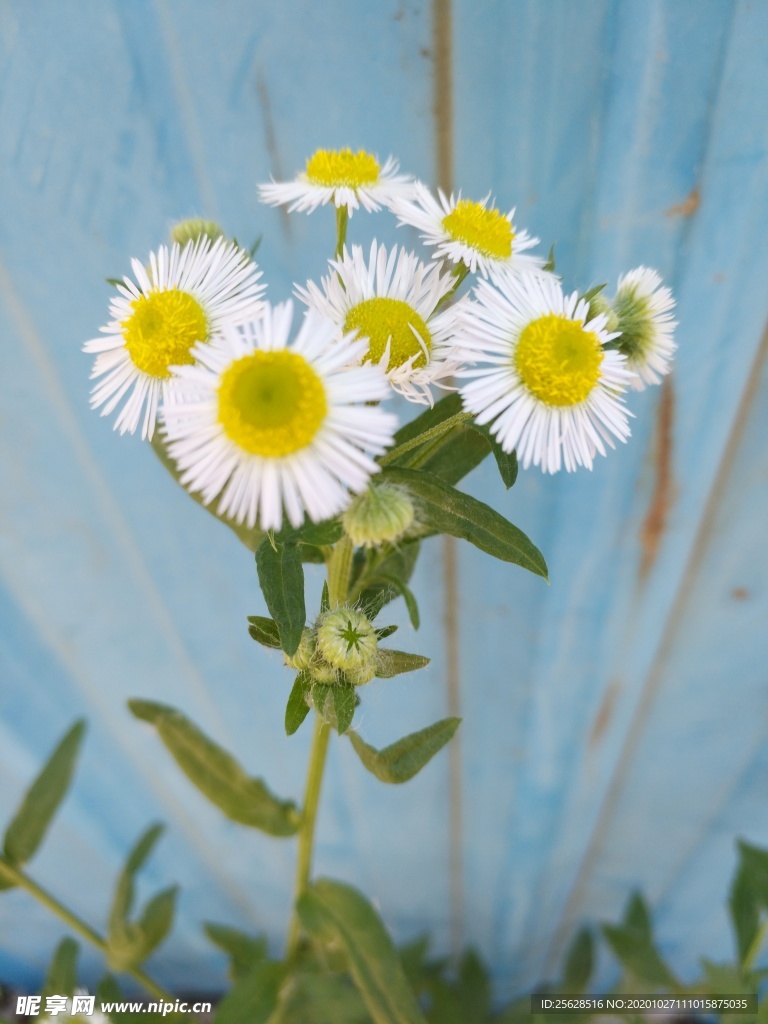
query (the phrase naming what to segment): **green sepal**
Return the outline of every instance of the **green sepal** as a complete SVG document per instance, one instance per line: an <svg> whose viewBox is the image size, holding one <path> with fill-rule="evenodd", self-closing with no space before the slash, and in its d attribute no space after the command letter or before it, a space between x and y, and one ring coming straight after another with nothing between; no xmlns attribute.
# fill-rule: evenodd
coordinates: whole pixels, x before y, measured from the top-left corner
<svg viewBox="0 0 768 1024"><path fill-rule="evenodd" d="M300 824L300 816L293 801L281 801L271 793L261 779L250 777L230 754L212 741L178 711L166 705L144 700L130 700L127 705L136 717L153 725L163 742L182 770L196 787L231 820L263 831L270 835L282 837L295 834Z"/></svg>
<svg viewBox="0 0 768 1024"><path fill-rule="evenodd" d="M272 619L262 616L248 616L249 625L248 630L251 637L259 643L266 647L274 649L281 649L281 645L279 631L277 625Z"/></svg>
<svg viewBox="0 0 768 1024"><path fill-rule="evenodd" d="M330 605L329 590L327 580L323 582L320 605L320 613L322 614L330 610Z"/></svg>
<svg viewBox="0 0 768 1024"><path fill-rule="evenodd" d="M398 675L418 670L424 667L430 663L430 659L424 656L388 649L380 649L376 651L375 659L376 677L381 678L392 678Z"/></svg>
<svg viewBox="0 0 768 1024"><path fill-rule="evenodd" d="M77 963L79 952L79 945L72 937L65 937L58 943L51 962L41 992L43 1006L47 997L57 995L71 997L78 986L77 981Z"/></svg>
<svg viewBox="0 0 768 1024"><path fill-rule="evenodd" d="M591 288L580 296L580 299L589 303L607 287L607 283L602 283Z"/></svg>
<svg viewBox="0 0 768 1024"><path fill-rule="evenodd" d="M156 430L151 440L151 445L160 461L179 486L202 508L211 516L228 527L251 552L256 551L264 537L264 531L256 527L250 527L239 523L227 516L217 513L211 505L205 504L200 494L189 491L181 482L181 473L168 452L166 443L159 430Z"/></svg>
<svg viewBox="0 0 768 1024"><path fill-rule="evenodd" d="M254 937L232 927L206 921L203 926L205 933L211 942L228 955L230 959L229 975L233 982L248 974L252 969L266 960L268 955L268 947L267 940L262 936Z"/></svg>
<svg viewBox="0 0 768 1024"><path fill-rule="evenodd" d="M113 287L119 286L125 288L125 280L122 278L107 277L103 280L108 284Z"/></svg>
<svg viewBox="0 0 768 1024"><path fill-rule="evenodd" d="M427 1024L409 984L395 948L373 907L358 891L349 886L326 879L320 879L309 885L297 902L297 909L302 923L315 942L340 946L346 955L349 970L365 1002L374 1024Z"/></svg>
<svg viewBox="0 0 768 1024"><path fill-rule="evenodd" d="M561 988L564 993L583 993L592 974L594 963L594 943L591 931L587 928L582 928L575 936L567 951Z"/></svg>
<svg viewBox="0 0 768 1024"><path fill-rule="evenodd" d="M516 481L518 473L518 463L515 450L509 453L505 452L501 445L492 433L487 425L472 424L473 428L485 437L489 445L506 490L511 488Z"/></svg>
<svg viewBox="0 0 768 1024"><path fill-rule="evenodd" d="M441 720L426 728L411 734L380 751L364 742L356 732L349 733L349 737L355 750L364 766L382 782L393 784L404 783L413 777L451 740L462 720L454 717Z"/></svg>
<svg viewBox="0 0 768 1024"><path fill-rule="evenodd" d="M218 1005L213 1019L215 1024L267 1024L277 1006L280 989L286 974L286 964L272 962L262 962L257 964L239 978L232 988Z"/></svg>
<svg viewBox="0 0 768 1024"><path fill-rule="evenodd" d="M272 538L266 537L256 552L257 571L261 588L270 613L278 628L282 650L291 657L298 648L306 621L303 568L298 543L281 543L275 539L273 547Z"/></svg>
<svg viewBox="0 0 768 1024"><path fill-rule="evenodd" d="M309 706L307 702L307 697L312 685L312 680L308 673L301 672L296 677L287 702L285 714L285 730L287 735L293 735L302 724L309 712Z"/></svg>
<svg viewBox="0 0 768 1024"><path fill-rule="evenodd" d="M486 504L454 488L429 473L396 467L382 470L381 478L402 485L419 501L419 516L434 532L447 534L469 541L481 550L501 560L517 564L537 575L548 578L546 563L542 555L525 534Z"/></svg>
<svg viewBox="0 0 768 1024"><path fill-rule="evenodd" d="M43 840L47 830L69 787L75 768L80 747L86 726L84 721L80 720L74 724L59 743L24 797L20 807L5 832L3 847L5 857L12 865L21 866L32 858ZM11 887L7 884L2 887Z"/></svg>
<svg viewBox="0 0 768 1024"><path fill-rule="evenodd" d="M541 269L546 272L554 273L556 264L555 257L555 245L553 242L550 247L547 259Z"/></svg>
<svg viewBox="0 0 768 1024"><path fill-rule="evenodd" d="M635 893L630 899L621 925L602 925L602 932L614 953L627 971L638 980L669 989L677 988L677 980L663 960L654 943L649 912L640 894Z"/></svg>

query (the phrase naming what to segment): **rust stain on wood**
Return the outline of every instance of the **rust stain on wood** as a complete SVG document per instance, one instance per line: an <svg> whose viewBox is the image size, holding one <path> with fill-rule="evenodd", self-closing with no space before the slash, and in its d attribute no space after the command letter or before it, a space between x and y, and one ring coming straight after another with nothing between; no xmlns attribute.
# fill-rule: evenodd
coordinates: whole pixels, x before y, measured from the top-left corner
<svg viewBox="0 0 768 1024"><path fill-rule="evenodd" d="M641 580L645 579L653 566L667 524L668 516L674 500L674 485L672 467L674 408L674 393L671 379L666 377L662 386L657 416L653 461L655 478L653 493L650 504L641 528L640 539L642 551L639 575Z"/></svg>
<svg viewBox="0 0 768 1024"><path fill-rule="evenodd" d="M683 201L670 207L666 211L666 216L671 217L690 217L694 215L699 207L701 199L699 186L695 186Z"/></svg>
<svg viewBox="0 0 768 1024"><path fill-rule="evenodd" d="M613 716L617 697L621 689L620 681L614 680L609 685L605 692L593 724L588 741L588 747L593 748L598 744Z"/></svg>
<svg viewBox="0 0 768 1024"><path fill-rule="evenodd" d="M736 587L731 590L731 597L735 600L739 601L743 601L747 600L750 596L750 592L747 588L743 587Z"/></svg>

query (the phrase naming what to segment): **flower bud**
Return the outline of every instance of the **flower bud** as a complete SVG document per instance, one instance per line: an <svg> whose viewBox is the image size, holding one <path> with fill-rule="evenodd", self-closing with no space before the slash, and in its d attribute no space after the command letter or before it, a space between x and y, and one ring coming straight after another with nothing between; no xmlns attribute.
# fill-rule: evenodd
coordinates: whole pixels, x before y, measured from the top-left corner
<svg viewBox="0 0 768 1024"><path fill-rule="evenodd" d="M171 240L177 243L183 248L189 241L196 241L202 236L207 236L213 241L224 235L223 231L215 222L198 218L192 218L177 223L171 230Z"/></svg>
<svg viewBox="0 0 768 1024"><path fill-rule="evenodd" d="M376 672L375 659L372 659L368 664L356 669L351 669L346 671L345 676L347 682L354 686L359 686L369 683L375 676Z"/></svg>
<svg viewBox="0 0 768 1024"><path fill-rule="evenodd" d="M414 505L410 496L404 489L391 484L384 483L376 485L372 485L355 497L343 515L342 520L345 531L355 546L373 547L386 542L393 543L403 536L414 521Z"/></svg>
<svg viewBox="0 0 768 1024"><path fill-rule="evenodd" d="M639 267L619 279L617 291L613 305L621 335L618 339L618 348L627 358L627 366L638 375L633 382L635 389L642 390L646 384L658 384L670 370L675 349L674 332L676 325L673 316L675 301L670 290L663 286L659 274L650 268Z"/></svg>
<svg viewBox="0 0 768 1024"><path fill-rule="evenodd" d="M603 314L607 317L606 331L612 333L618 330L619 319L608 299L600 292L592 297L589 303L589 320L593 319L597 316Z"/></svg>
<svg viewBox="0 0 768 1024"><path fill-rule="evenodd" d="M326 613L319 622L317 630L317 649L324 660L331 666L344 672L357 672L373 665L377 650L378 639L372 623L360 612L352 608L343 607Z"/></svg>
<svg viewBox="0 0 768 1024"><path fill-rule="evenodd" d="M309 671L311 676L316 682L328 684L336 684L339 680L339 670L330 665L315 653L315 655L309 667Z"/></svg>
<svg viewBox="0 0 768 1024"><path fill-rule="evenodd" d="M315 653L315 639L314 632L310 629L305 627L302 632L300 643L294 655L290 656L286 654L284 656L285 664L290 667L298 671L305 671L309 669Z"/></svg>

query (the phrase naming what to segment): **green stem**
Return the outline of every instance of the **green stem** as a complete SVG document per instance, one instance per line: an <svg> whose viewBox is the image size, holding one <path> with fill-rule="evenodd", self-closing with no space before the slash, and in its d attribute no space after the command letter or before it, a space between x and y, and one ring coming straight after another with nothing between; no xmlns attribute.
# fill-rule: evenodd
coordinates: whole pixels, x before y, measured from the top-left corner
<svg viewBox="0 0 768 1024"><path fill-rule="evenodd" d="M342 256L346 239L346 235L349 216L347 206L341 206L336 208L336 217L337 239L335 253L335 258L338 259Z"/></svg>
<svg viewBox="0 0 768 1024"><path fill-rule="evenodd" d="M453 286L449 292L438 302L433 313L436 313L443 306L450 302L458 289L469 273L469 269L463 262L456 265L453 271L455 279Z"/></svg>
<svg viewBox="0 0 768 1024"><path fill-rule="evenodd" d="M316 713L313 738L309 762L301 825L298 836L298 855L295 887L294 908L289 933L287 948L287 959L293 958L298 950L301 932L301 927L296 908L296 903L308 885L311 867L315 828L323 774L331 729Z"/></svg>
<svg viewBox="0 0 768 1024"><path fill-rule="evenodd" d="M107 941L84 921L68 908L61 903L50 893L35 882L21 870L0 857L0 878L4 878L25 890L84 939L98 949L108 958L109 948ZM129 974L149 992L160 1000L170 1003L175 1003L175 997L160 986L139 968L125 968L125 973Z"/></svg>
<svg viewBox="0 0 768 1024"><path fill-rule="evenodd" d="M749 948L742 964L743 970L746 972L752 970L758 954L768 934L768 916L761 923Z"/></svg>
<svg viewBox="0 0 768 1024"><path fill-rule="evenodd" d="M331 609L335 608L346 603L348 597L349 583L354 551L354 547L350 539L345 536L335 546L327 564L329 596L329 601Z"/></svg>
<svg viewBox="0 0 768 1024"><path fill-rule="evenodd" d="M469 422L473 419L472 414L465 412L460 412L444 420L432 428L389 450L378 460L380 465L384 466L398 459L407 452L415 448L419 448L429 442L439 439L455 427Z"/></svg>

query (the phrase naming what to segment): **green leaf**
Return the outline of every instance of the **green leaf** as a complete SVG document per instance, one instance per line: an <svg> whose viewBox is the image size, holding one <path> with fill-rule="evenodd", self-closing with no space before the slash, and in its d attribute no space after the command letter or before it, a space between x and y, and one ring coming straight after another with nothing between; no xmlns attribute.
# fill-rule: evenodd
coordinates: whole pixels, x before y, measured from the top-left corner
<svg viewBox="0 0 768 1024"><path fill-rule="evenodd" d="M336 723L336 727L340 735L347 731L352 722L358 698L353 686L337 684L332 689L333 700Z"/></svg>
<svg viewBox="0 0 768 1024"><path fill-rule="evenodd" d="M146 830L130 852L116 885L108 924L108 960L111 967L116 970L129 969L143 960L143 932L138 924L130 920L134 899L134 878L151 853L164 829L162 824L156 823Z"/></svg>
<svg viewBox="0 0 768 1024"><path fill-rule="evenodd" d="M296 678L287 702L285 717L285 728L287 736L293 735L301 725L309 712L309 706L306 699L307 694L311 686L311 679L307 673L299 673Z"/></svg>
<svg viewBox="0 0 768 1024"><path fill-rule="evenodd" d="M469 541L482 550L501 560L517 564L547 579L547 567L542 555L525 534L487 505L457 490L431 474L402 468L389 468L382 471L381 478L404 485L419 501L419 514L429 527L439 533L446 533Z"/></svg>
<svg viewBox="0 0 768 1024"><path fill-rule="evenodd" d="M477 430L474 422L461 427L455 428L431 454L419 463L419 468L436 476L451 485L455 485L469 473L483 462L491 450L487 438Z"/></svg>
<svg viewBox="0 0 768 1024"><path fill-rule="evenodd" d="M354 888L322 878L310 885L298 900L297 907L302 923L314 940L339 944L346 955L350 972L366 1004L375 1024L426 1024L425 1019L409 986L397 953L384 927L370 903Z"/></svg>
<svg viewBox="0 0 768 1024"><path fill-rule="evenodd" d="M149 954L163 942L171 929L173 923L178 886L172 886L160 892L148 901L138 923L142 936L142 959L146 958Z"/></svg>
<svg viewBox="0 0 768 1024"><path fill-rule="evenodd" d="M378 640L385 639L394 634L398 630L398 626L393 624L389 626L380 628L375 630Z"/></svg>
<svg viewBox="0 0 768 1024"><path fill-rule="evenodd" d="M256 561L259 580L270 614L277 625L283 651L291 657L298 648L306 618L303 569L298 545L291 543L284 544L277 542L275 550L267 537L256 551Z"/></svg>
<svg viewBox="0 0 768 1024"><path fill-rule="evenodd" d="M214 1024L266 1024L277 1005L280 987L284 978L286 969L283 964L271 962L257 964L246 974L239 978L231 990L219 1004L214 1017Z"/></svg>
<svg viewBox="0 0 768 1024"><path fill-rule="evenodd" d="M263 936L253 937L237 929L228 926L207 922L203 926L208 938L230 957L230 979L235 981L249 973L252 969L266 960L268 955L268 948L267 941Z"/></svg>
<svg viewBox="0 0 768 1024"><path fill-rule="evenodd" d="M607 287L607 283L602 283L591 288L579 297L583 300L589 303L601 292Z"/></svg>
<svg viewBox="0 0 768 1024"><path fill-rule="evenodd" d="M332 546L340 540L344 533L343 527L339 519L330 519L317 524L308 520L303 526L295 530L282 531L277 537L278 542L288 543L295 542L317 547Z"/></svg>
<svg viewBox="0 0 768 1024"><path fill-rule="evenodd" d="M666 988L674 988L678 985L675 977L664 962L653 941L650 918L646 905L639 894L634 894L630 900L621 926L603 925L601 931L617 957L626 969L638 980Z"/></svg>
<svg viewBox="0 0 768 1024"><path fill-rule="evenodd" d="M377 678L392 678L400 674L417 670L424 667L430 663L430 659L423 656L390 649L380 649L377 652L375 657L376 673Z"/></svg>
<svg viewBox="0 0 768 1024"><path fill-rule="evenodd" d="M249 625L248 630L251 637L264 646L273 649L281 649L280 637L278 628L275 622L271 618L260 616L248 616Z"/></svg>
<svg viewBox="0 0 768 1024"><path fill-rule="evenodd" d="M542 268L543 271L554 273L555 269L555 247L554 242L550 247L547 259Z"/></svg>
<svg viewBox="0 0 768 1024"><path fill-rule="evenodd" d="M279 1008L273 1024L370 1024L370 1018L360 994L347 977L338 975L305 971L291 976L281 992Z"/></svg>
<svg viewBox="0 0 768 1024"><path fill-rule="evenodd" d="M64 736L26 794L18 811L6 831L4 841L4 853L9 862L18 866L27 862L34 854L40 845L51 822L70 785L85 728L85 721L78 721Z"/></svg>
<svg viewBox="0 0 768 1024"><path fill-rule="evenodd" d="M59 995L71 997L77 987L77 962L79 951L78 943L72 937L66 937L59 942L48 970L41 994L44 1006L46 996Z"/></svg>
<svg viewBox="0 0 768 1024"><path fill-rule="evenodd" d="M487 425L480 425L474 422L473 427L484 436L488 443L495 460L505 487L508 491L514 485L518 474L518 464L515 450L509 453L505 452L495 436L491 432Z"/></svg>
<svg viewBox="0 0 768 1024"><path fill-rule="evenodd" d="M202 508L211 516L228 527L251 552L255 552L264 537L264 531L256 527L249 527L215 511L213 507L204 503L201 495L190 491L181 482L181 473L168 452L166 443L160 431L156 430L151 441L151 445L160 461L179 486Z"/></svg>
<svg viewBox="0 0 768 1024"><path fill-rule="evenodd" d="M592 973L594 961L594 944L591 932L586 928L582 928L575 936L567 952L562 983L562 992L576 994L584 991Z"/></svg>
<svg viewBox="0 0 768 1024"><path fill-rule="evenodd" d="M398 596L402 596L405 602L411 624L414 629L418 629L420 625L420 619L418 607L415 597L409 587L400 579L394 576L390 576L383 573L378 573L371 579L371 583L382 583L387 585L393 589Z"/></svg>
<svg viewBox="0 0 768 1024"><path fill-rule="evenodd" d="M154 725L161 739L182 770L198 789L231 820L259 829L273 836L290 836L298 830L300 817L293 802L280 800L271 794L261 779L249 777L237 761L227 752L212 741L178 711L163 704L141 700L130 700L128 706L135 716Z"/></svg>
<svg viewBox="0 0 768 1024"><path fill-rule="evenodd" d="M768 852L739 840L739 865L731 886L729 897L729 907L734 928L740 964L744 962L751 950L759 929L761 908L768 909Z"/></svg>
<svg viewBox="0 0 768 1024"><path fill-rule="evenodd" d="M382 750L378 750L363 741L357 733L350 733L349 737L358 756L368 770L383 782L395 784L403 783L414 777L452 738L461 722L461 718L445 718L426 728L405 737Z"/></svg>

